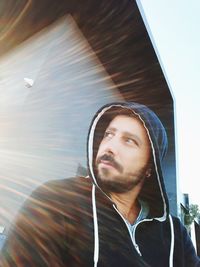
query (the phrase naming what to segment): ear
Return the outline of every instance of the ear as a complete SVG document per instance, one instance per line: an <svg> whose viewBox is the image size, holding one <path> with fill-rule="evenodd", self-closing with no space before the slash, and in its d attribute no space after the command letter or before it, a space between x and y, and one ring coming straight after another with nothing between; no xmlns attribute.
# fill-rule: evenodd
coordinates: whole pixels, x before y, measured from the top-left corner
<svg viewBox="0 0 200 267"><path fill-rule="evenodd" d="M146 178L149 178L151 176L152 170L151 168L148 168L146 172Z"/></svg>
<svg viewBox="0 0 200 267"><path fill-rule="evenodd" d="M146 178L147 178L151 177L152 173L153 165L152 161L153 163L152 158L152 156L150 160L149 160L145 174Z"/></svg>

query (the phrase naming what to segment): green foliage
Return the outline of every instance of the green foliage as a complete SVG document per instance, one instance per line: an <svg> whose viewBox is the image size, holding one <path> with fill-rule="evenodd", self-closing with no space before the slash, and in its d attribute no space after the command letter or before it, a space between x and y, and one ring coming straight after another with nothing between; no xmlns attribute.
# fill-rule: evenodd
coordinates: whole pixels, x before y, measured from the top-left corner
<svg viewBox="0 0 200 267"><path fill-rule="evenodd" d="M193 204L192 203L189 207L189 209L187 213L185 215L185 219L184 217L185 223L185 225L190 226L196 218L198 222L200 219L200 210L198 206L199 205Z"/></svg>

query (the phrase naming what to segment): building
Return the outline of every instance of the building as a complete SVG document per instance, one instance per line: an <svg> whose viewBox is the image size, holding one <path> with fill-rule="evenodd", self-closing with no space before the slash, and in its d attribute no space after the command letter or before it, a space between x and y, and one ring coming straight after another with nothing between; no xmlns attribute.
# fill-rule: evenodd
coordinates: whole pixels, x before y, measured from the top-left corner
<svg viewBox="0 0 200 267"><path fill-rule="evenodd" d="M103 104L111 101L120 100L134 101L145 104L155 111L166 127L170 144L164 167L165 175L165 183L169 198L171 212L175 215L179 214L178 187L176 177L176 171L174 121L174 107L171 93L157 56L157 52L151 41L136 1L87 1L87 3L60 0L59 5L48 0L40 1L22 1L17 6L14 1L3 0L4 4L3 17L5 25L1 30L0 71L1 75L0 92L0 125L2 130L0 134L1 170L0 168L1 188L0 201L1 205L0 224L8 229L21 205L34 188L47 180L69 177L86 168L86 140L89 123L95 111Z"/></svg>

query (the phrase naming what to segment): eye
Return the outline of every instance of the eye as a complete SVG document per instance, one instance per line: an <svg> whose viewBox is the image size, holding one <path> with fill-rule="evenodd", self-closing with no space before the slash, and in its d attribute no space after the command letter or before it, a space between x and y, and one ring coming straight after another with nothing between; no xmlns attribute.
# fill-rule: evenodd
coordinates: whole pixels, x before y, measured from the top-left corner
<svg viewBox="0 0 200 267"><path fill-rule="evenodd" d="M129 145L137 145L138 147L138 144L135 139L131 138L125 138L125 142Z"/></svg>
<svg viewBox="0 0 200 267"><path fill-rule="evenodd" d="M110 131L105 131L104 136L104 138L111 138L113 135L114 134Z"/></svg>

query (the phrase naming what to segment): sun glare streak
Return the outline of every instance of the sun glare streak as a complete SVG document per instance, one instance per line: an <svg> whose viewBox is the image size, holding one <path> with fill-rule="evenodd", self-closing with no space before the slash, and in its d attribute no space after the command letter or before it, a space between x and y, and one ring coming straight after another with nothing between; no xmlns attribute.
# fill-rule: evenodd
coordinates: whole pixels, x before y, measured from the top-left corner
<svg viewBox="0 0 200 267"><path fill-rule="evenodd" d="M6 31L0 36L0 41L1 41L7 37L20 21L26 13L31 5L32 1L33 0L28 0L27 2L20 13L17 17L11 24L6 27Z"/></svg>
<svg viewBox="0 0 200 267"><path fill-rule="evenodd" d="M86 169L86 143L89 124L98 107L104 105L108 100L112 101L121 100L121 96L112 80L118 77L119 72L109 76L75 22L70 16L66 16L30 38L1 60L0 69L2 77L0 85L0 124L1 128L0 135L0 200L3 211L0 217L3 226L7 226L14 221L16 214L28 196L40 185L52 180L67 178L77 175L79 168ZM35 81L31 88L27 88L24 83L24 76ZM22 17L26 9L19 15ZM28 11L28 2L26 8Z"/></svg>

